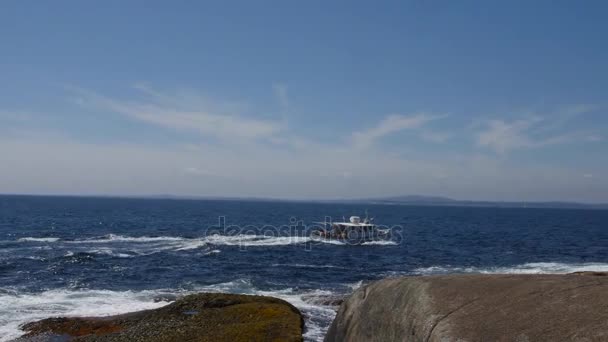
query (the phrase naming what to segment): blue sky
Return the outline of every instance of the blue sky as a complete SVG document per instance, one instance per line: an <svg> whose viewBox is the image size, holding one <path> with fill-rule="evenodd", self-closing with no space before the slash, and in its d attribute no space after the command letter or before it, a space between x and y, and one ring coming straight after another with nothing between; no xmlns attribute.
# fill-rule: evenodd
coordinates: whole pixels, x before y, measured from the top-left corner
<svg viewBox="0 0 608 342"><path fill-rule="evenodd" d="M0 3L0 193L140 195L160 194L297 198L348 198L411 194L438 195L477 200L556 200L608 202L607 158L608 21L604 20L608 7L603 1L405 1L379 2L347 1L219 1L106 1L99 3L76 1L35 2L23 0Z"/></svg>

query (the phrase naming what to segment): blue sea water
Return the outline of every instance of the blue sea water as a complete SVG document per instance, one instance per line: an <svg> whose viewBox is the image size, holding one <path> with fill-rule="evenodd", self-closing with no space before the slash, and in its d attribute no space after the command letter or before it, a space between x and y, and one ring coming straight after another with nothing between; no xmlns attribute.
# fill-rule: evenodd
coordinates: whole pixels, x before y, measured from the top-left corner
<svg viewBox="0 0 608 342"><path fill-rule="evenodd" d="M389 276L446 273L563 273L584 270L608 270L608 210L527 209L340 204L288 202L62 197L0 196L0 341L8 341L20 335L19 324L51 316L80 315L108 315L159 307L182 295L203 291L215 291L269 295L285 299L300 308L306 317L306 340L321 340L337 309L332 301L351 292L363 283ZM301 220L305 226L329 216L336 220L353 215L362 215L366 209L376 218L375 223L395 228L392 240L358 245L313 241L306 234L308 227L292 227ZM246 229L240 232L226 227Z"/></svg>

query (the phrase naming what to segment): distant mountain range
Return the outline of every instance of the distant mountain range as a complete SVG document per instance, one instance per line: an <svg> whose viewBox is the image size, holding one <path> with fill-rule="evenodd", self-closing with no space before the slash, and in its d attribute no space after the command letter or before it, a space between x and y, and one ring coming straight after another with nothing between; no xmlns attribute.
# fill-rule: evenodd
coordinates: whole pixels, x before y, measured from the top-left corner
<svg viewBox="0 0 608 342"><path fill-rule="evenodd" d="M326 200L304 199L292 199L257 197L232 197L210 196L197 196L162 194L154 195L126 195L122 196L110 195L51 195L1 194L0 192L0 196L24 196L79 197L110 198L131 198L154 199L187 200L214 200L237 201L280 202L299 202L332 203L369 204L400 205L437 206L485 207L514 208L532 208L597 209L608 209L608 203L601 203L595 204L589 203L569 202L551 201L541 202L519 201L483 201L461 200L437 196L411 195L383 197L351 199L332 199Z"/></svg>
<svg viewBox="0 0 608 342"><path fill-rule="evenodd" d="M316 200L312 199L307 200L255 197L230 197L184 196L160 195L153 198L179 199L229 200L260 201L310 202L327 203L379 204L394 205L446 206L485 207L520 208L555 208L608 209L608 203L595 204L572 202L546 201L548 202L504 201L482 201L460 200L444 197L437 196L409 195L371 198L349 199Z"/></svg>

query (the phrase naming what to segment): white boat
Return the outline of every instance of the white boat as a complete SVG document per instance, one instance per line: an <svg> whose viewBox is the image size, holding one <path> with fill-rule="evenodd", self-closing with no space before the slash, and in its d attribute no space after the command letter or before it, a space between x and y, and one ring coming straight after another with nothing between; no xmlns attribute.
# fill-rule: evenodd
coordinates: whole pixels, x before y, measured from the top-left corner
<svg viewBox="0 0 608 342"><path fill-rule="evenodd" d="M332 239L350 242L358 243L388 238L390 235L390 229L381 229L376 225L372 223L373 218L369 219L367 217L363 220L358 216L351 216L348 222L314 222L317 224L322 224L324 228L313 231L313 237L317 237L327 239Z"/></svg>

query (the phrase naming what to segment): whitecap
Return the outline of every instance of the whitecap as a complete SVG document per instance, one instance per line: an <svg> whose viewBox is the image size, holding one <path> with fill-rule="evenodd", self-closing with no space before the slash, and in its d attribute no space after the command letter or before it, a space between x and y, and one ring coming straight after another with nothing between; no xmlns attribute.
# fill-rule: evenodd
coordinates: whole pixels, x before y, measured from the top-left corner
<svg viewBox="0 0 608 342"><path fill-rule="evenodd" d="M60 240L60 238L52 237L26 237L16 240L19 242L56 242Z"/></svg>
<svg viewBox="0 0 608 342"><path fill-rule="evenodd" d="M398 244L394 241L388 240L375 240L373 241L368 241L361 244L364 245L381 245L385 246L390 245L396 245Z"/></svg>
<svg viewBox="0 0 608 342"><path fill-rule="evenodd" d="M426 275L439 274L462 273L498 274L566 274L576 272L583 272L587 271L596 272L608 272L608 264L604 263L570 263L548 262L538 262L536 263L526 263L519 265L504 267L464 267L442 266L434 266L422 268L418 268L413 271L416 274Z"/></svg>
<svg viewBox="0 0 608 342"><path fill-rule="evenodd" d="M318 265L310 264L272 264L269 266L274 267L284 267L305 268L330 268L343 269L347 269L346 267L342 267L333 265L328 265L322 264Z"/></svg>
<svg viewBox="0 0 608 342"><path fill-rule="evenodd" d="M134 256L134 255L124 253L116 252L109 248L100 248L98 249L94 249L89 251L89 253L100 255L104 255L121 258L130 258Z"/></svg>

